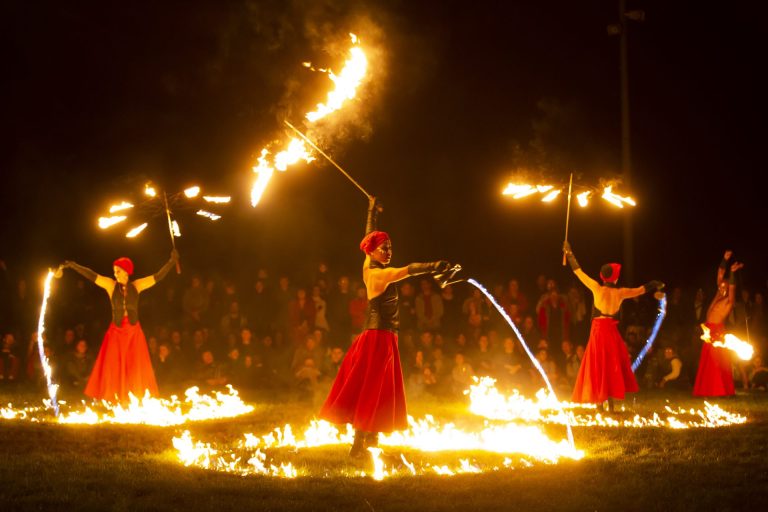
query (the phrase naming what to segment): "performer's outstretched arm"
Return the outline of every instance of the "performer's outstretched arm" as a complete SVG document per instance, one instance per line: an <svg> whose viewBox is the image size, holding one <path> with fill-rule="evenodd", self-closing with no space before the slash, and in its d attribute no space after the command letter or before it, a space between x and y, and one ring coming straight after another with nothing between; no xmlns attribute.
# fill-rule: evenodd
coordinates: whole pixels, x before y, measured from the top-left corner
<svg viewBox="0 0 768 512"><path fill-rule="evenodd" d="M717 279L716 283L719 288L721 282L723 281L728 267L728 263L732 255L732 250L726 250L717 270Z"/></svg>
<svg viewBox="0 0 768 512"><path fill-rule="evenodd" d="M372 196L369 198L369 202L367 220L366 224L365 235L377 230L379 208L380 208L376 198Z"/></svg>
<svg viewBox="0 0 768 512"><path fill-rule="evenodd" d="M62 264L62 268L71 268L90 281L94 282L98 286L106 290L110 295L113 290L115 285L115 281L108 277L97 274L97 273L89 268L68 260Z"/></svg>
<svg viewBox="0 0 768 512"><path fill-rule="evenodd" d="M730 307L733 307L735 303L736 287L735 276L736 272L740 270L743 266L743 263L736 262L730 266L731 272L729 278L728 284L729 288L727 300Z"/></svg>
<svg viewBox="0 0 768 512"><path fill-rule="evenodd" d="M573 253L569 242L565 241L563 247L563 251L565 252L567 260L574 273L583 284L594 293L600 287L599 283L587 275L581 268Z"/></svg>
<svg viewBox="0 0 768 512"><path fill-rule="evenodd" d="M175 248L173 249L169 260L155 274L142 278L137 279L134 281L134 285L139 293L155 285L157 282L161 281L176 264L179 259L179 255Z"/></svg>

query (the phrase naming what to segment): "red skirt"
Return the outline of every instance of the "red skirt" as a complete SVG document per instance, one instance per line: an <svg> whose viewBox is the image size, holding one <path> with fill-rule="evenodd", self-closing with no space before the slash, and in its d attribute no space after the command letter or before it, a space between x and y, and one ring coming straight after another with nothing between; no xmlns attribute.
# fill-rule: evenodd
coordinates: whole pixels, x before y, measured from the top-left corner
<svg viewBox="0 0 768 512"><path fill-rule="evenodd" d="M145 337L139 323L131 325L126 317L119 327L112 322L106 333L100 350L84 392L89 397L115 402L116 401L124 402L128 401L128 392L141 399L147 390L153 396L158 396L158 389L149 354Z"/></svg>
<svg viewBox="0 0 768 512"><path fill-rule="evenodd" d="M726 396L735 394L732 372L732 365L731 356L728 349L714 346L710 343L703 342L698 369L693 392L694 396L710 397L717 396ZM725 329L723 324L716 324L708 322L704 324L710 329L710 335L713 341L722 341Z"/></svg>
<svg viewBox="0 0 768 512"><path fill-rule="evenodd" d="M390 432L407 428L407 415L403 379L398 346L397 335L390 330L364 330L354 341L344 359L327 398L319 413L320 417L336 424L351 423L355 429L367 432Z"/></svg>
<svg viewBox="0 0 768 512"><path fill-rule="evenodd" d="M617 328L617 320L610 318L594 318L592 324L589 338L576 380L572 398L572 402L600 404L609 398L623 399L626 392L637 392L639 388L632 370L626 346Z"/></svg>

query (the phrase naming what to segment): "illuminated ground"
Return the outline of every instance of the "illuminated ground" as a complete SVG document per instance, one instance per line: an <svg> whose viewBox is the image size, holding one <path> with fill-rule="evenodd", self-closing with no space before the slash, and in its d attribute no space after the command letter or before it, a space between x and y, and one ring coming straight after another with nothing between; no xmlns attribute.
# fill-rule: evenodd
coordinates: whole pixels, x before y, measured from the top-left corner
<svg viewBox="0 0 768 512"><path fill-rule="evenodd" d="M13 420L0 421L0 502L6 510L230 510L654 510L691 509L700 505L709 510L761 510L768 495L768 395L744 395L719 403L727 410L748 416L746 424L713 429L703 428L679 430L664 428L575 427L576 446L586 452L581 461L562 460L556 465L535 462L475 475L441 476L392 476L378 483L369 477L338 476L370 472L371 468L346 462L346 447L338 446L311 449L290 454L296 466L314 476L292 479L229 474L182 466L171 440L188 429L193 437L226 446L245 432L264 433L281 424L308 425L315 410L311 405L256 403L255 412L233 419L212 421L179 427L158 427L110 425L88 426L42 424ZM411 412L417 417L427 413L459 423L467 414L463 404L411 403ZM664 410L666 403L660 396L641 394L630 407L638 414ZM681 396L671 398L675 406L701 408L702 401ZM475 461L493 463L487 452L471 451L459 454ZM565 431L559 424L542 427L551 437L562 440ZM410 450L407 457L439 463L443 455L424 455ZM633 415L627 411L617 419Z"/></svg>

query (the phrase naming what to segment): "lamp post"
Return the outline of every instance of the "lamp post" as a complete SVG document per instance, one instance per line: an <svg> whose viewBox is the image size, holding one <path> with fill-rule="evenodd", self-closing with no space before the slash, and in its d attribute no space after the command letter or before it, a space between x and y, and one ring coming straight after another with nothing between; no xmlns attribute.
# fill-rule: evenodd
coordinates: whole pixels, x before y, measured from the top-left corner
<svg viewBox="0 0 768 512"><path fill-rule="evenodd" d="M608 35L619 35L620 39L619 49L620 57L621 135L621 161L622 179L625 186L629 188L632 184L630 132L630 119L628 75L627 27L629 20L641 22L645 20L645 12L641 10L627 11L626 0L618 0L618 7L619 22L608 26ZM634 271L633 223L631 214L627 214L624 218L624 232L623 243L624 263L628 280L633 283Z"/></svg>

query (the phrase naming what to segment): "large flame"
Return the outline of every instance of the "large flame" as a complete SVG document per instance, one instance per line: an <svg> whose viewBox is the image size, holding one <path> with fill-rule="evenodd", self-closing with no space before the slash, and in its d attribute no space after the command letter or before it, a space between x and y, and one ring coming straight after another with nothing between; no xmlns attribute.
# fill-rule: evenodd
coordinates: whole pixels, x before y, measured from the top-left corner
<svg viewBox="0 0 768 512"><path fill-rule="evenodd" d="M326 102L318 104L315 111L307 113L305 117L311 122L314 122L341 108L345 101L352 99L356 96L357 89L365 76L367 69L367 59L365 54L361 48L357 46L358 42L355 34L350 34L354 46L350 50L350 56L340 74L336 75L330 71L328 73L336 88L328 94Z"/></svg>
<svg viewBox="0 0 768 512"><path fill-rule="evenodd" d="M622 196L617 194L612 191L612 186L606 186L603 191L602 197L607 201L616 206L620 208L623 208L625 204L636 206L636 202L632 198L628 196Z"/></svg>
<svg viewBox="0 0 768 512"><path fill-rule="evenodd" d="M108 217L99 217L98 222L98 226L102 229L106 229L118 223L125 221L128 218L125 216L112 216Z"/></svg>
<svg viewBox="0 0 768 512"><path fill-rule="evenodd" d="M733 351L740 359L748 361L752 359L754 352L752 345L732 334L728 333L724 335L723 340L712 340L710 329L704 324L700 324L703 332L701 339L706 342L711 344L716 347L721 347Z"/></svg>
<svg viewBox="0 0 768 512"><path fill-rule="evenodd" d="M341 72L337 75L327 70L318 70L327 73L337 87L329 93L325 103L318 104L315 111L309 112L305 117L310 122L314 122L325 117L341 108L349 100L356 96L356 92L366 74L367 68L367 59L362 49L358 46L359 42L355 34L350 34L353 44L350 50L350 56ZM305 142L293 137L285 149L274 154L272 161L268 160L268 156L273 152L266 148L262 149L256 165L252 169L256 176L251 192L251 203L253 207L257 206L275 170L284 171L290 166L300 161L311 162L314 158L305 146ZM311 64L304 63L305 66L311 68Z"/></svg>
<svg viewBox="0 0 768 512"><path fill-rule="evenodd" d="M45 318L47 306L51 291L52 280L56 274L53 270L49 270L45 279L44 284L43 296L38 321L37 338L38 352L40 359L46 382L46 387L50 400L51 405L56 415L58 415L59 411L56 395L57 395L58 385L53 382L52 369L44 349Z"/></svg>

